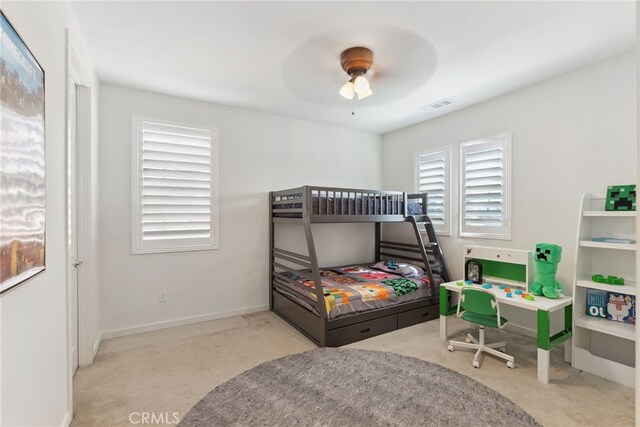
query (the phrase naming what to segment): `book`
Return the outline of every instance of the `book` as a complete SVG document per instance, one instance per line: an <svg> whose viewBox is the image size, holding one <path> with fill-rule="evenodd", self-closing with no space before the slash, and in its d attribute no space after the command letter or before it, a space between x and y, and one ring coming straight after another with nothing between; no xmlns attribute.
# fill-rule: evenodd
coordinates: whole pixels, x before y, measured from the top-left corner
<svg viewBox="0 0 640 427"><path fill-rule="evenodd" d="M635 324L636 317L635 296L611 292L609 292L607 304L607 319L630 324Z"/></svg>
<svg viewBox="0 0 640 427"><path fill-rule="evenodd" d="M591 289L587 289L586 314L593 317L607 318L607 314L608 292L606 291Z"/></svg>
<svg viewBox="0 0 640 427"><path fill-rule="evenodd" d="M593 289L587 289L586 314L589 316L601 318L625 323L636 324L636 297L632 295Z"/></svg>
<svg viewBox="0 0 640 427"><path fill-rule="evenodd" d="M618 238L606 237L593 237L591 240L595 242L610 243L635 244L636 243L635 239Z"/></svg>

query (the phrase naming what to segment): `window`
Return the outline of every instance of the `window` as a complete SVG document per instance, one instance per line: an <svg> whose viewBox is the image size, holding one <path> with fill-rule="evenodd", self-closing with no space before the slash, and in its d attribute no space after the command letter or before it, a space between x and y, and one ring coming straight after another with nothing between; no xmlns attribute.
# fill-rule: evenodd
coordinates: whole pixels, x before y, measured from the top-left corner
<svg viewBox="0 0 640 427"><path fill-rule="evenodd" d="M467 237L478 237L510 240L511 236L510 217L510 192L511 134L504 134L461 144L461 162L460 179L461 185L460 198L460 235Z"/></svg>
<svg viewBox="0 0 640 427"><path fill-rule="evenodd" d="M134 118L133 123L132 252L136 254L147 253L216 249L218 245L218 192L217 185L218 165L216 130L171 124L164 122Z"/></svg>
<svg viewBox="0 0 640 427"><path fill-rule="evenodd" d="M416 191L422 193L427 193L427 213L432 223L437 234L444 235L450 235L450 194L449 177L450 149L449 147L439 149L416 155Z"/></svg>

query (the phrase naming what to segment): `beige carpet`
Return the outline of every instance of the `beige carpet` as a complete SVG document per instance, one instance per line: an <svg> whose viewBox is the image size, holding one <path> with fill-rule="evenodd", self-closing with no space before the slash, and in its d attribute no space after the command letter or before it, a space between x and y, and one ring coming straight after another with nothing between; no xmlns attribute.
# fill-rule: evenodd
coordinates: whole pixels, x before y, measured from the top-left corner
<svg viewBox="0 0 640 427"><path fill-rule="evenodd" d="M316 347L273 313L265 312L252 315L215 321L104 341L92 366L79 369L74 380L74 426L115 426L130 425L129 417L138 422L142 412L153 413L171 422L174 411L181 417L214 387L259 364L280 357ZM472 354L464 351L449 352L438 337L438 324L436 320L356 343L349 347L386 351L416 357L448 367L472 378L506 396L546 426L634 426L634 390L576 370L563 362L562 349L552 351L551 384L545 385L536 381L536 350L534 340L514 333L503 335L493 331L487 333L487 340L506 340L509 353L516 357L516 370L507 369L504 363L487 356L479 370L471 366ZM449 329L466 330L466 323L455 319Z"/></svg>

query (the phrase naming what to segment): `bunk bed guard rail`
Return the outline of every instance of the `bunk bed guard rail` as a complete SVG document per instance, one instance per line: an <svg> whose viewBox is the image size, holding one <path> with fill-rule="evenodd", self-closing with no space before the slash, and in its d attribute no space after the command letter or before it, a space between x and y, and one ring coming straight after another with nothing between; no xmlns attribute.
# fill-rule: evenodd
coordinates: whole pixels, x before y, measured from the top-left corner
<svg viewBox="0 0 640 427"><path fill-rule="evenodd" d="M307 219L313 222L350 222L403 221L409 215L426 217L427 195L423 193L419 194L410 194L394 191L370 190L309 186L305 186L286 190L272 192L272 214L274 218L283 219ZM416 218L423 222L426 218Z"/></svg>

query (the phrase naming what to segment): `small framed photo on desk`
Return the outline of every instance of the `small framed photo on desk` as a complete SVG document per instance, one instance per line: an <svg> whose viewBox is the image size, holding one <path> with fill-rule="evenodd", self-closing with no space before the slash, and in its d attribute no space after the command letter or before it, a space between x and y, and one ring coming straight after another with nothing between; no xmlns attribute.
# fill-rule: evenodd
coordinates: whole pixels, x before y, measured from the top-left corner
<svg viewBox="0 0 640 427"><path fill-rule="evenodd" d="M465 281L469 280L476 284L483 284L482 265L478 261L471 259L465 262Z"/></svg>

